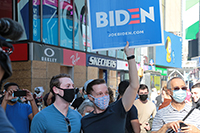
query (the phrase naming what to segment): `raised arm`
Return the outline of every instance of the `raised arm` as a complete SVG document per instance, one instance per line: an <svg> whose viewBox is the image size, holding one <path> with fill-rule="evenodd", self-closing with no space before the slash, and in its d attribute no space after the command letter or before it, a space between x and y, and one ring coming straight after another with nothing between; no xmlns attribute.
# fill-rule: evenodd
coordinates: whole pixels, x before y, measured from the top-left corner
<svg viewBox="0 0 200 133"><path fill-rule="evenodd" d="M134 101L136 97L137 91L139 87L138 73L137 70L136 63L134 58L128 60L129 68L129 81L130 83L124 94L122 98L122 102L124 107L127 113L128 110L129 111L132 106ZM134 48L129 48L129 43L127 40L127 45L125 46L124 51L127 57L130 57L134 55Z"/></svg>
<svg viewBox="0 0 200 133"><path fill-rule="evenodd" d="M33 96L29 90L25 89L22 89L27 91L27 96L24 97L29 101L30 101L30 103L32 108L32 112L33 113L29 114L29 116L28 116L31 121L33 118L39 111L34 99Z"/></svg>

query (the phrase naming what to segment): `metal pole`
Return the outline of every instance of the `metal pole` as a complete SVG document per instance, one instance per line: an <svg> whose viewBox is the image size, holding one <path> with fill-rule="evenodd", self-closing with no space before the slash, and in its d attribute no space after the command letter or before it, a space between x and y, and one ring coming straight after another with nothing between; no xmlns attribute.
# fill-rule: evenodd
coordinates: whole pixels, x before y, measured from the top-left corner
<svg viewBox="0 0 200 133"><path fill-rule="evenodd" d="M75 28L74 24L75 26L75 13L74 15L75 11L75 6L74 1L76 0L73 0L73 39L72 37L73 43L72 42L73 50L75 48L74 45L75 35L75 31L74 26Z"/></svg>
<svg viewBox="0 0 200 133"><path fill-rule="evenodd" d="M198 55L200 55L200 32L199 34L200 28L200 23L199 21L199 25L198 38ZM200 0L199 1L199 15L200 15ZM199 16L199 20L200 20L200 16Z"/></svg>

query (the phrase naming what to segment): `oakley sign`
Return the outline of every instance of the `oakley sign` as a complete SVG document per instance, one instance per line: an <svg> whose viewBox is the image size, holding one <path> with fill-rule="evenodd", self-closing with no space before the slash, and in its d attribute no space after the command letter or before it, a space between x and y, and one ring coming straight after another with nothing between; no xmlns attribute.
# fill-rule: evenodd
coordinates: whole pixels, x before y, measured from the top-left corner
<svg viewBox="0 0 200 133"><path fill-rule="evenodd" d="M149 7L149 12L148 12L141 8L138 8L128 9L128 11L125 10L121 10L109 11L108 15L106 12L96 12L96 24L97 28L100 28L108 26L108 23L110 27L115 26L120 26L128 24L137 24L141 22L142 23L146 23L146 18L148 18L154 22L155 20L154 11L154 7L152 6L153 7Z"/></svg>

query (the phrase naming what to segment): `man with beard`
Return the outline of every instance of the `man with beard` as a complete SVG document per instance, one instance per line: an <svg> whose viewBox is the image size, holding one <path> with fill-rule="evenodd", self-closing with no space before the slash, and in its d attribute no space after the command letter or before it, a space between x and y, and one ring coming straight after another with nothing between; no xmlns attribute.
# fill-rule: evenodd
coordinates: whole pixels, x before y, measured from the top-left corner
<svg viewBox="0 0 200 133"><path fill-rule="evenodd" d="M151 117L155 117L156 113L156 107L154 103L147 99L148 97L149 92L148 87L144 84L140 84L140 86L138 90L139 99L137 99L134 103L134 104L136 107L138 111L138 118L140 125L141 123L140 129L141 127L141 133L147 133L151 128L149 123L148 123Z"/></svg>
<svg viewBox="0 0 200 133"><path fill-rule="evenodd" d="M20 98L18 97L14 97L14 91L18 91L20 90L18 84L9 82L4 85L5 95L2 102L1 106L3 107L6 112L7 117L8 119L16 130L17 133L29 133L29 123L38 112L38 109L36 105L35 101L30 91L26 89L23 89L28 93L23 97L27 99L26 100L30 101L31 106L28 104L24 104L17 101Z"/></svg>
<svg viewBox="0 0 200 133"><path fill-rule="evenodd" d="M80 121L82 116L76 111L70 108L70 104L73 100L75 95L74 83L73 82L68 74L60 74L55 76L54 75L51 79L50 84L50 90L55 96L55 102L47 107L45 108L36 115L33 120L31 126L31 133L65 133L63 132L70 133L80 133L81 126L81 122Z"/></svg>
<svg viewBox="0 0 200 133"><path fill-rule="evenodd" d="M135 59L134 58L134 49L130 48L129 49L129 44L127 41L127 44L124 49L125 53L126 54L129 66L129 80L130 84L129 85L124 93L123 97L119 100L109 105L109 92L108 87L104 79L98 79L90 80L86 88L86 91L88 95L89 100L93 102L94 104L94 111L87 115L82 118L81 123L82 129L84 133L125 133L126 114L131 108L135 99L139 85L138 76Z"/></svg>
<svg viewBox="0 0 200 133"><path fill-rule="evenodd" d="M198 109L194 109L192 113L183 121L185 122L182 121L185 116L190 112L191 108L191 106L187 103L185 101L187 88L184 81L180 78L178 77L174 77L168 81L167 86L168 92L172 99L171 104L166 107L158 111L153 121L152 129L152 133L162 133L169 132L170 130L175 132L194 133L200 133L200 112Z"/></svg>

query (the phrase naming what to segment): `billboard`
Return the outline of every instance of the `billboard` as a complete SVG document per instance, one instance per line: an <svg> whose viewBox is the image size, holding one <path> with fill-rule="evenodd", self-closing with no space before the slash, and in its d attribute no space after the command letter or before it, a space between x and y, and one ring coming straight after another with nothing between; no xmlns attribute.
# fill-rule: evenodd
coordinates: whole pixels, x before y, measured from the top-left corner
<svg viewBox="0 0 200 133"><path fill-rule="evenodd" d="M156 60L155 64L157 65L164 66L172 67L181 68L182 62L182 38L171 33L164 31L164 39L165 45L163 46L156 46Z"/></svg>
<svg viewBox="0 0 200 133"><path fill-rule="evenodd" d="M88 6L89 21L92 50L94 51L101 50L114 49L118 49L122 48L126 45L126 41L129 41L131 47L132 46L137 47L155 45L161 45L163 41L163 33L161 19L161 5L160 0L153 0L149 1L143 0L126 0L126 2L123 0L114 0L110 1L106 0L97 1L93 0L87 0Z"/></svg>

